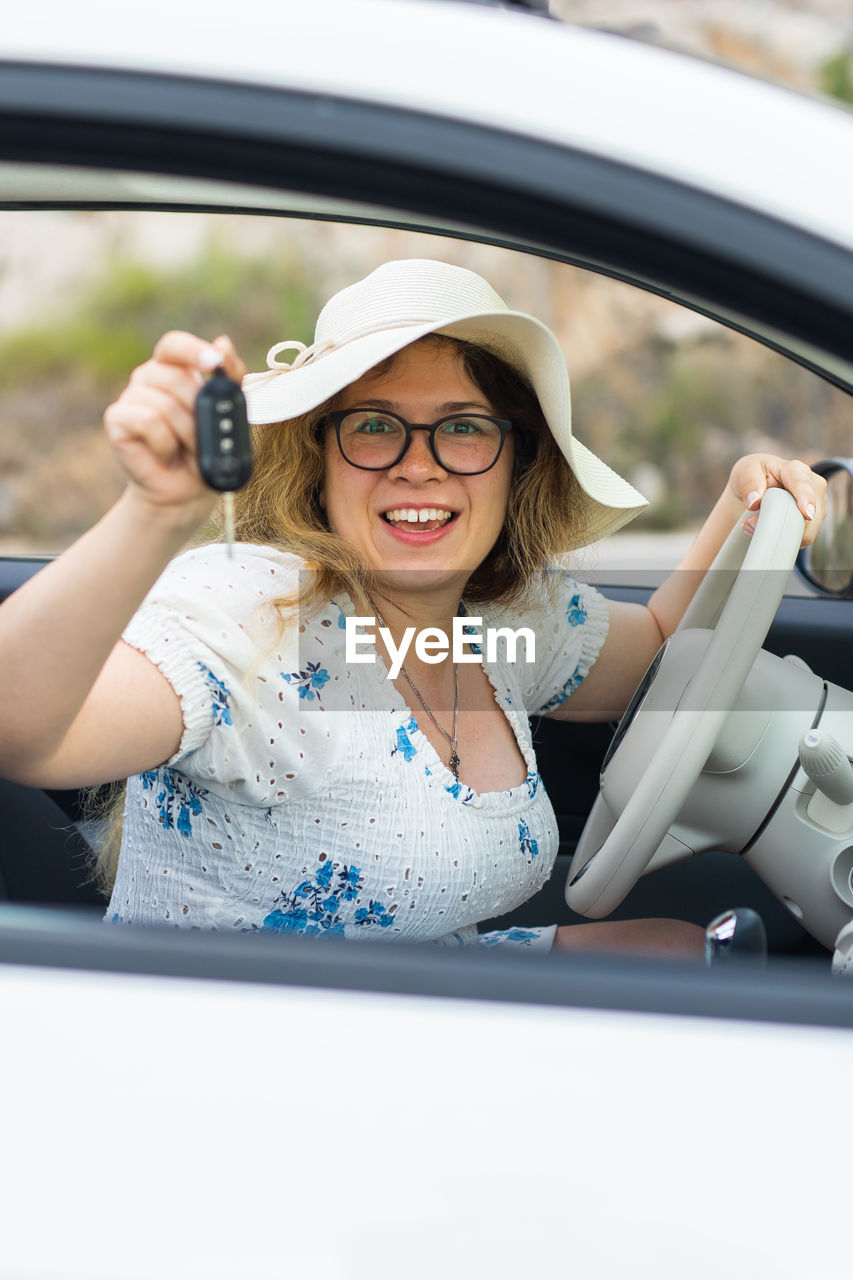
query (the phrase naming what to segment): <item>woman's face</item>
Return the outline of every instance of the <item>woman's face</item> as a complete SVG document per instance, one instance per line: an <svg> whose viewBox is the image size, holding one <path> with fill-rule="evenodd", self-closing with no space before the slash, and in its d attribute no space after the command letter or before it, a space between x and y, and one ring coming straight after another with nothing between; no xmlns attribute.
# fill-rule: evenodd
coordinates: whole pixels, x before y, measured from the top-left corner
<svg viewBox="0 0 853 1280"><path fill-rule="evenodd" d="M469 576L482 562L496 541L504 523L513 467L513 446L511 434L495 466L487 472L472 476L451 474L440 466L430 450L427 432L413 431L408 450L396 465L385 471L367 471L351 466L340 454L333 428L328 429L325 442L325 477L321 500L331 529L357 549L366 565L391 576L396 590L421 590L454 585L460 594ZM392 412L412 423L428 423L457 412L495 415L496 410L466 373L453 344L442 341L422 341L404 349L386 374L369 373L343 391L336 408L368 408ZM439 518L416 524L401 517L402 511L436 509Z"/></svg>

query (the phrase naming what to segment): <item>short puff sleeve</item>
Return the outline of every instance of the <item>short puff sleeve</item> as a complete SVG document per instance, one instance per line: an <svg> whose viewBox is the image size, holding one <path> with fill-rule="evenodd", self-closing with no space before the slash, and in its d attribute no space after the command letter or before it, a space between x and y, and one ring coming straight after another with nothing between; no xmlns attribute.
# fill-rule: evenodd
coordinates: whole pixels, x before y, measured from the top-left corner
<svg viewBox="0 0 853 1280"><path fill-rule="evenodd" d="M525 707L528 715L541 715L556 709L579 687L596 660L609 630L608 602L595 588L577 581L566 571L555 569L549 572L542 605L524 619L536 634L536 662L522 666L520 676Z"/></svg>
<svg viewBox="0 0 853 1280"><path fill-rule="evenodd" d="M271 604L276 600L297 598L301 560L275 548L236 544L231 558L220 544L187 551L168 566L126 628L123 639L157 666L180 698L184 730L179 748L168 764L207 788L243 802L268 806L281 803L318 784L316 751L322 748L327 756L330 738L325 717L300 714L299 689L283 674L299 667L297 614L283 626Z"/></svg>

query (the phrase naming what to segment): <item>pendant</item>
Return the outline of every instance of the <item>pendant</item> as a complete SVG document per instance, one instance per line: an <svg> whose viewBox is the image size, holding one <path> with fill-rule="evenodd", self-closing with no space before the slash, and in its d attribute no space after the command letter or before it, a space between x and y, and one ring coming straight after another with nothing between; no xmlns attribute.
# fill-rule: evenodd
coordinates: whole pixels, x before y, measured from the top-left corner
<svg viewBox="0 0 853 1280"><path fill-rule="evenodd" d="M452 747L449 766L457 783L459 780L459 775L460 759L455 746Z"/></svg>

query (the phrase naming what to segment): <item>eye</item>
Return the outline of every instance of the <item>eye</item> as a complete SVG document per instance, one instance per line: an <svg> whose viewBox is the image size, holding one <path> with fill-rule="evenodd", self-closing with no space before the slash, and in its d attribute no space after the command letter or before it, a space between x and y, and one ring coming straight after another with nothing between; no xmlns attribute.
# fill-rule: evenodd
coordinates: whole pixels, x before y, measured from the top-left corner
<svg viewBox="0 0 853 1280"><path fill-rule="evenodd" d="M382 434L396 430L395 424L380 415L374 415L367 417L357 417L347 424L349 428L357 433L371 435Z"/></svg>
<svg viewBox="0 0 853 1280"><path fill-rule="evenodd" d="M374 437L397 433L401 430L400 424L393 415L376 412L356 410L345 417L343 423L343 429L348 436Z"/></svg>
<svg viewBox="0 0 853 1280"><path fill-rule="evenodd" d="M456 436L481 436L485 430L493 425L486 420L473 417L461 417L445 421L441 427L442 434Z"/></svg>

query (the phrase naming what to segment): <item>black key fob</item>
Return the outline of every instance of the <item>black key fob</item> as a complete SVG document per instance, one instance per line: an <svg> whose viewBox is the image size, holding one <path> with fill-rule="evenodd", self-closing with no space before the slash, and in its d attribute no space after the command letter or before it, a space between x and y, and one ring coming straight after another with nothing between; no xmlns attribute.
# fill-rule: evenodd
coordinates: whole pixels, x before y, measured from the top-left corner
<svg viewBox="0 0 853 1280"><path fill-rule="evenodd" d="M253 460L245 399L238 383L227 376L222 368L218 368L201 388L196 399L195 409L198 461L202 478L209 487L219 492L233 492L244 486L251 477Z"/></svg>

